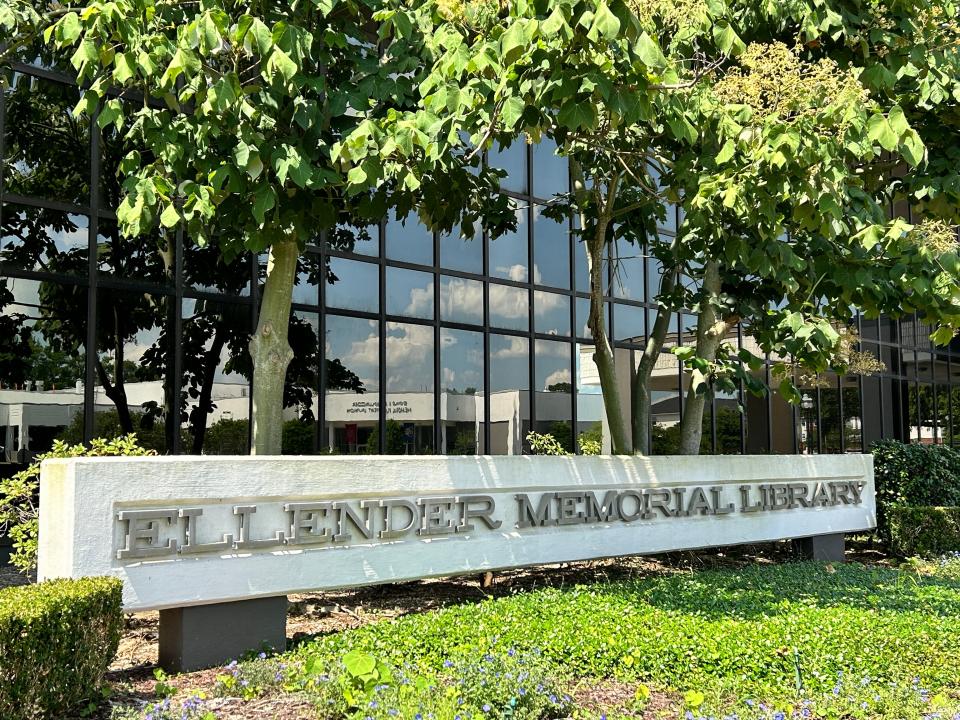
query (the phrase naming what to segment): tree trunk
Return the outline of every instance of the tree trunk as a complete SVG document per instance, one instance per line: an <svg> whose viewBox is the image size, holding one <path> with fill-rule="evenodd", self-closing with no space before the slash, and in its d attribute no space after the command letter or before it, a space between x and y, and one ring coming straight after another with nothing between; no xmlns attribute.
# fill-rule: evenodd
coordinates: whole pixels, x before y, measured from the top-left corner
<svg viewBox="0 0 960 720"><path fill-rule="evenodd" d="M719 317L718 304L721 287L719 262L709 260L704 266L704 273L697 329L696 356L710 363L716 360L718 350L732 323ZM680 453L684 455L695 455L699 454L703 430L702 426L705 406L709 395L701 389L698 393L698 388L708 382L709 378L699 370L694 369L691 374L690 385L687 392L681 424Z"/></svg>
<svg viewBox="0 0 960 720"><path fill-rule="evenodd" d="M286 373L293 354L288 341L289 320L299 252L295 241L281 241L271 246L257 329L249 345L253 368L253 406L251 455L280 455L282 450L282 427L283 395Z"/></svg>
<svg viewBox="0 0 960 720"><path fill-rule="evenodd" d="M600 183L594 182L594 191L587 189L581 166L575 160L571 160L571 167L574 177L574 187L580 206L584 207L590 193L594 192L598 211L597 225L591 238L584 237L590 281L590 311L588 323L595 347L594 359L598 372L611 441L611 453L616 454L628 454L630 449L628 436L617 385L614 354L606 330L603 303L604 286L602 272L607 230L618 189L619 178L615 174L609 183L606 199L598 189ZM581 213L580 226L586 228L586 217Z"/></svg>
<svg viewBox="0 0 960 720"><path fill-rule="evenodd" d="M192 449L191 453L195 455L202 454L208 418L213 409L212 394L216 376L216 370L219 365L223 348L226 342L226 331L221 329L222 323L218 323L215 331L213 343L204 358L204 367L200 393L191 418Z"/></svg>
<svg viewBox="0 0 960 720"><path fill-rule="evenodd" d="M632 381L632 427L634 454L650 455L650 441L651 398L650 391L650 382L655 365L661 353L673 309L663 304L665 298L673 293L679 272L677 267L665 271L661 279L659 294L661 301L653 327L648 338L637 369ZM672 243L672 249L675 253L679 243L676 237Z"/></svg>

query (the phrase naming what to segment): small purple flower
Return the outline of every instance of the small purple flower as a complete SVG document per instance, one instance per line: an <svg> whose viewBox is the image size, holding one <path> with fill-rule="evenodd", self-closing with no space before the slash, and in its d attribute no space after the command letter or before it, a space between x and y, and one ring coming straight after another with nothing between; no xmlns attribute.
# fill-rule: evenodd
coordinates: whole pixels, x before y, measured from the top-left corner
<svg viewBox="0 0 960 720"><path fill-rule="evenodd" d="M448 659L444 661L443 666L443 667L448 668L453 667L453 662Z"/></svg>
<svg viewBox="0 0 960 720"><path fill-rule="evenodd" d="M482 707L483 712L488 713L491 711L491 706L488 704L484 704Z"/></svg>
<svg viewBox="0 0 960 720"><path fill-rule="evenodd" d="M267 656L265 652L261 651L258 655L258 659L265 659Z"/></svg>

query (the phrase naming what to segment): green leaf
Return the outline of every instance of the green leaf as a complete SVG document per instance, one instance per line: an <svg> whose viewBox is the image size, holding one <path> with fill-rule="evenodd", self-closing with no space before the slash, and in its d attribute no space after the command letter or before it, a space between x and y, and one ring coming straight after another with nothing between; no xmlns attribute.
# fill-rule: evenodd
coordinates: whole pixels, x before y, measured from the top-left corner
<svg viewBox="0 0 960 720"><path fill-rule="evenodd" d="M890 110L888 114L888 121L891 128L898 138L908 131L910 127L902 109L899 105L894 105Z"/></svg>
<svg viewBox="0 0 960 720"><path fill-rule="evenodd" d="M605 1L601 0L598 5L593 21L593 28L604 38L608 40L615 39L619 34L621 25L620 21L611 11Z"/></svg>
<svg viewBox="0 0 960 720"><path fill-rule="evenodd" d="M115 67L113 75L115 80L120 83L124 83L128 80L133 77L136 71L136 64L134 59L132 53L123 53L116 56L114 63Z"/></svg>
<svg viewBox="0 0 960 720"><path fill-rule="evenodd" d="M277 72L282 76L285 82L289 83L297 73L298 67L286 52L278 48L274 48L267 63L266 69L268 77L273 78Z"/></svg>
<svg viewBox="0 0 960 720"><path fill-rule="evenodd" d="M718 165L724 164L732 158L735 152L735 144L733 140L727 140L715 159Z"/></svg>
<svg viewBox="0 0 960 720"><path fill-rule="evenodd" d="M914 167L919 165L923 162L925 155L925 147L923 142L918 133L914 129L909 129L904 136L901 145L901 153L910 165Z"/></svg>
<svg viewBox="0 0 960 720"><path fill-rule="evenodd" d="M558 4L547 18L541 25L541 33L545 36L551 36L557 34L563 29L568 28L568 24L563 12L563 6Z"/></svg>
<svg viewBox="0 0 960 720"><path fill-rule="evenodd" d="M522 98L514 96L507 99L504 103L501 112L501 118L508 129L513 129L516 125L523 113L526 107Z"/></svg>
<svg viewBox="0 0 960 720"><path fill-rule="evenodd" d="M667 65L667 60L657 42L653 40L647 32L643 32L638 39L634 47L635 51L645 65L649 68L660 70L664 69Z"/></svg>
<svg viewBox="0 0 960 720"><path fill-rule="evenodd" d="M177 225L180 221L180 215L177 209L173 203L169 203L160 216L160 221L163 226L167 228L171 228Z"/></svg>
<svg viewBox="0 0 960 720"><path fill-rule="evenodd" d="M899 137L892 129L887 119L883 114L878 112L869 119L867 127L869 140L880 144L886 150L891 151L895 149L899 142Z"/></svg>
<svg viewBox="0 0 960 720"><path fill-rule="evenodd" d="M505 65L513 63L532 42L536 34L537 28L536 21L530 21L523 18L515 19L500 38L500 46L502 61Z"/></svg>
<svg viewBox="0 0 960 720"><path fill-rule="evenodd" d="M85 39L78 47L70 59L71 64L78 72L80 76L84 76L86 70L90 63L95 63L99 61L99 53L93 42Z"/></svg>
<svg viewBox="0 0 960 720"><path fill-rule="evenodd" d="M730 24L726 21L721 21L714 26L713 34L715 42L723 53L729 55L738 55L745 50L745 44Z"/></svg>
<svg viewBox="0 0 960 720"><path fill-rule="evenodd" d="M258 223L262 225L265 220L266 213L275 206L276 200L276 194L272 186L268 183L263 183L256 187L253 198L253 205L252 212Z"/></svg>
<svg viewBox="0 0 960 720"><path fill-rule="evenodd" d="M65 43L72 43L81 35L81 28L79 16L74 12L68 12L61 20L58 25L60 37Z"/></svg>
<svg viewBox="0 0 960 720"><path fill-rule="evenodd" d="M598 121L597 110L591 102L577 100L576 98L572 98L563 105L558 114L557 119L560 124L571 130L575 130L582 129L591 130L595 129Z"/></svg>
<svg viewBox="0 0 960 720"><path fill-rule="evenodd" d="M376 667L376 659L370 655L358 650L353 650L345 655L342 660L344 666L349 674L355 677L367 675L373 672Z"/></svg>

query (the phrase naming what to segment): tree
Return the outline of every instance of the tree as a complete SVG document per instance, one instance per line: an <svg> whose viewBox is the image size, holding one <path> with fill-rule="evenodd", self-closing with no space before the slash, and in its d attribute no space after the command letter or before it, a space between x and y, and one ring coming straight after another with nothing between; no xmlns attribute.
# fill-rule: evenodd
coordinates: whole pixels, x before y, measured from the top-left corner
<svg viewBox="0 0 960 720"><path fill-rule="evenodd" d="M387 177L437 176L437 157L478 154L492 145L550 137L570 162L573 190L553 200L545 212L559 218L574 214L587 255L591 290L590 326L614 453L649 452L651 374L662 351L672 315L684 309L697 316L695 341L675 350L690 376L680 431L680 453L699 452L706 400L716 390L764 391L755 374L763 360L727 341L731 329L741 324L772 359L782 394L796 401L795 374L845 370L851 358L845 340L853 306L869 315L920 312L943 343L960 327L954 218L912 224L885 216L892 189L909 188L914 198L931 198L930 209L947 209L958 188L955 155L958 49L955 4L946 1L864 6L857 14L842 2L598 1L496 3L480 1L395 4L393 13L430 67L413 109L356 128L340 156L358 165L386 156ZM615 356L605 325L603 269L608 247L616 238L646 249L664 267L657 295L659 309L634 369L629 404L616 391ZM947 159L935 159L910 120L939 107L941 119L926 134L937 139ZM684 218L675 239L662 241L655 230L667 202L681 205ZM441 128L431 152L397 142L399 135L422 125ZM871 92L879 80L890 85L888 93Z"/></svg>
<svg viewBox="0 0 960 720"><path fill-rule="evenodd" d="M117 213L125 236L144 237L156 227L182 227L199 246L213 246L226 261L245 252L269 254L256 328L249 345L253 379L253 453L280 453L284 381L292 356L288 338L291 297L299 255L306 245L346 216L377 222L392 205L403 218L418 200L420 214L431 229L450 229L458 222L502 225L512 221L506 200L497 193L493 176L486 169L473 173L464 158L445 157L443 180L396 175L382 184L384 168L375 156L346 170L333 151L342 139L374 118L389 115L408 104L422 68L401 27L377 14L383 4L375 0L332 0L271 4L206 0L199 3L173 3L150 0L90 1L79 14L69 11L44 33L58 47L75 49L71 59L80 84L90 86L76 110L96 118L100 128L115 126L134 147L121 164L124 196ZM429 148L433 138L423 129L412 129L400 142ZM142 97L146 102L124 105L126 96Z"/></svg>

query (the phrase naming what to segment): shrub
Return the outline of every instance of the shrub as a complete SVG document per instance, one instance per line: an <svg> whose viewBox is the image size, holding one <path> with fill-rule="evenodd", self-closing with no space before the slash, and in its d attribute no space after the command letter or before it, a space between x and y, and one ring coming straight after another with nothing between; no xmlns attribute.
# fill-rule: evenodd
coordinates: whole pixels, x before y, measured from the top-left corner
<svg viewBox="0 0 960 720"><path fill-rule="evenodd" d="M14 550L10 562L25 573L36 568L38 527L40 465L43 460L55 458L119 456L141 456L156 455L155 451L140 447L135 434L109 440L97 439L92 441L90 448L83 445L70 445L57 440L50 452L39 456L28 468L7 479L0 480L0 532L6 532L12 541Z"/></svg>
<svg viewBox="0 0 960 720"><path fill-rule="evenodd" d="M960 506L960 453L946 446L913 444L885 440L875 443L871 448L873 453L878 515L878 531L885 542L891 540L887 517L890 508L902 506L937 507Z"/></svg>
<svg viewBox="0 0 960 720"><path fill-rule="evenodd" d="M960 507L898 507L887 508L887 520L891 551L898 556L905 557L918 556L927 558L939 556L960 550Z"/></svg>
<svg viewBox="0 0 960 720"><path fill-rule="evenodd" d="M9 720L43 717L61 717L65 711L97 696L105 672L117 649L123 626L121 580L114 578L85 578L77 580L59 580L0 590L0 717Z"/></svg>

